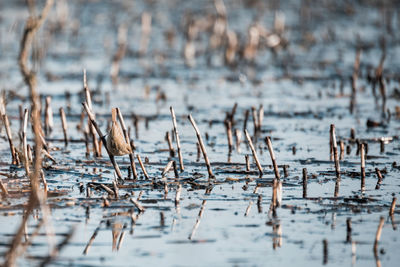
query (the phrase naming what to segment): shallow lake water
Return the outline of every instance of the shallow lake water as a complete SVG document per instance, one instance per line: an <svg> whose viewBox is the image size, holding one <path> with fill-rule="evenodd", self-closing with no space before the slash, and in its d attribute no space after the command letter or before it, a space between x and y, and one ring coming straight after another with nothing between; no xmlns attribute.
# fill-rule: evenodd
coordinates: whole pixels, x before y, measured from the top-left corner
<svg viewBox="0 0 400 267"><path fill-rule="evenodd" d="M209 39L217 12L214 1L121 1L57 1L33 44L40 59L32 66L38 70L38 89L43 96L51 96L54 115L54 130L46 138L56 164L46 159L44 173L49 187L48 200L51 210L51 224L55 234L50 239L59 244L73 228L74 234L50 265L59 266L142 266L146 265L179 266L321 266L396 266L399 261L399 209L388 216L393 197L398 197L400 188L399 145L400 116L399 103L400 7L394 0L378 4L371 1L350 2L346 1L225 1L228 28L238 33L239 43L245 47L250 25L261 24L271 37L277 20L284 18L284 31L274 36L282 42L271 49L263 39L254 61L239 60L233 68L224 65L224 48L210 49ZM115 179L114 170L104 149L101 157L87 156L83 133L79 128L83 102L82 69L87 71L88 84L92 92L93 108L102 131L106 131L112 107L119 107L134 140L137 152L143 159L151 180L145 180L140 167L138 180L128 179L129 156L116 157L125 179L119 182L119 199L114 199L105 191L92 189L89 197L86 189L101 184L111 186ZM17 61L20 41L29 12L24 1L0 1L0 84L6 95L6 109L15 141L18 146L19 106L29 108L29 95L20 73ZM0 199L0 255L3 259L20 221L29 195L29 185L23 166L12 166L6 134L2 123L0 150L0 178L9 191L9 196ZM175 107L185 169L176 179L173 170L166 174L168 195L164 191L162 172L167 163L178 158L170 156L164 134L173 129L169 106ZM243 133L245 111L263 105L264 117L255 146L265 174L260 178ZM48 238L43 227L17 263L22 266L38 265L49 253ZM335 124L337 138L350 148L340 161L342 175L338 197L334 198L336 177L334 161L330 157L329 136L330 124ZM268 149L264 141L265 136L271 137L283 184L281 206L272 217L270 210L274 173ZM384 50L386 54L383 67L387 97L385 113L381 113L382 99L377 85L377 97L373 95L368 77L375 74ZM110 70L118 45L118 28L127 25L127 49L121 61L117 84L111 81ZM229 153L224 119L237 102L234 128L241 133L241 144ZM195 63L188 67L182 54L187 40L185 32L189 22L197 26ZM203 137L215 179L209 179L202 155L198 156L195 132L187 117L191 113ZM365 191L361 192L360 158L355 140L349 140L352 127L357 138L367 143ZM143 11L151 15L151 31L146 52L139 56ZM352 115L349 110L352 91L351 83L357 48L361 49L355 106ZM69 144L65 148L59 112L61 106L67 112ZM377 257L373 251L375 236L382 215L384 222ZM32 214L27 227L28 234L34 232L42 213L38 210ZM302 168L308 171L307 198L303 198ZM140 213L129 199L137 197L146 211ZM346 221L350 217L352 224L351 241L346 236ZM378 190L375 167L382 171L384 178ZM175 197L178 183L182 186L180 202L175 206ZM251 157L251 171L246 171L245 154ZM253 135L251 110L246 128ZM328 254L324 259L323 240L327 240ZM170 46L167 41L168 32L175 37ZM28 130L28 142L33 146L33 134ZM367 127L367 121L377 122L378 127ZM37 14L44 1L36 1ZM288 176L284 175L282 165L288 165ZM103 206L105 196L109 202L108 208ZM386 139L382 152L380 138Z"/></svg>

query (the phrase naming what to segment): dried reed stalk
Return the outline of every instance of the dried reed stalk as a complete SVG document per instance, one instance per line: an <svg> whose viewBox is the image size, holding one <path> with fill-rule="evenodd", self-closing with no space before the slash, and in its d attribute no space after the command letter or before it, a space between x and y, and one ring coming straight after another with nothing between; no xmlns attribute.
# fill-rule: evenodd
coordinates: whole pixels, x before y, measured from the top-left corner
<svg viewBox="0 0 400 267"><path fill-rule="evenodd" d="M101 156L99 152L99 146L98 141L96 137L94 125L89 121L88 123L89 131L89 135L91 136L93 145L93 152L95 157L99 157ZM86 103L90 111L91 110L92 112L93 108L92 103L90 90L87 84L86 68L83 71L83 84L84 94L85 92ZM92 113L92 118L95 122L95 117L96 117L94 113ZM89 120L91 120L90 117Z"/></svg>
<svg viewBox="0 0 400 267"><path fill-rule="evenodd" d="M2 195L4 198L8 196L8 192L5 186L2 181L1 179L0 181L0 188L2 192Z"/></svg>
<svg viewBox="0 0 400 267"><path fill-rule="evenodd" d="M232 125L231 121L228 120L224 123L226 124L226 128L228 144L229 153L232 152L233 146L233 142L232 129Z"/></svg>
<svg viewBox="0 0 400 267"><path fill-rule="evenodd" d="M305 168L303 168L303 198L307 198L307 179L308 181L307 176L307 169Z"/></svg>
<svg viewBox="0 0 400 267"><path fill-rule="evenodd" d="M24 111L23 119L23 123L22 138L23 142L22 146L23 152L23 163L26 171L26 175L29 176L30 170L29 166L30 164L28 156L27 141L27 133L28 115L28 111L26 108Z"/></svg>
<svg viewBox="0 0 400 267"><path fill-rule="evenodd" d="M63 108L61 107L59 110L60 115L62 124L63 133L64 137L64 142L66 147L68 144L68 139L67 130L68 128L66 116Z"/></svg>
<svg viewBox="0 0 400 267"><path fill-rule="evenodd" d="M267 136L265 140L267 144L270 155L274 170L275 176L278 181L280 180L280 176L278 166L276 162L276 160L274 152L272 145L271 140L269 136Z"/></svg>
<svg viewBox="0 0 400 267"><path fill-rule="evenodd" d="M175 151L173 147L171 138L170 133L171 132L167 131L165 137L166 140L168 144L168 148L170 153L170 157L174 157L175 155Z"/></svg>
<svg viewBox="0 0 400 267"><path fill-rule="evenodd" d="M250 170L250 164L249 155L245 155L245 159L246 171L249 172Z"/></svg>
<svg viewBox="0 0 400 267"><path fill-rule="evenodd" d="M254 159L256 162L257 167L259 171L259 175L261 178L263 174L263 170L258 158L258 157L253 144L250 136L247 130L245 130L245 135L253 155Z"/></svg>
<svg viewBox="0 0 400 267"><path fill-rule="evenodd" d="M339 193L340 183L341 179L340 172L340 166L338 154L337 144L335 130L335 126L336 125L332 124L330 126L330 133L332 140L332 149L334 158L335 166L336 177L335 188L334 197L338 197Z"/></svg>
<svg viewBox="0 0 400 267"><path fill-rule="evenodd" d="M243 127L243 131L244 133L246 129L247 131L247 123L249 115L249 110L246 110L244 116Z"/></svg>
<svg viewBox="0 0 400 267"><path fill-rule="evenodd" d="M53 129L54 125L53 116L53 112L51 106L51 97L49 96L47 96L45 100L45 128L44 126L45 134L46 136L50 135Z"/></svg>
<svg viewBox="0 0 400 267"><path fill-rule="evenodd" d="M378 178L377 183L375 189L379 189L383 179L383 177L379 169L377 168L375 168L375 171Z"/></svg>
<svg viewBox="0 0 400 267"><path fill-rule="evenodd" d="M141 168L146 179L149 179L149 176L143 163L139 154L136 155L140 166L141 166Z"/></svg>
<svg viewBox="0 0 400 267"><path fill-rule="evenodd" d="M196 133L197 138L206 164L209 177L210 178L214 178L213 172L212 171L210 162L207 155L206 149L204 144L199 130L196 123L191 115L189 115L188 118L192 125Z"/></svg>
<svg viewBox="0 0 400 267"><path fill-rule="evenodd" d="M184 167L182 154L179 135L177 128L177 125L175 113L173 108L171 105L170 109L173 125L173 129L175 136L175 140L177 145L178 159L179 157L180 171L182 172L184 171Z"/></svg>
<svg viewBox="0 0 400 267"><path fill-rule="evenodd" d="M10 127L9 120L7 114L4 113L2 116L4 125L6 130L6 133L8 140L10 148L10 150L12 158L12 164L17 164L17 159L16 150L13 143L11 130Z"/></svg>
<svg viewBox="0 0 400 267"><path fill-rule="evenodd" d="M395 197L393 197L393 198L389 212L389 216L395 215L394 214L396 203L397 198Z"/></svg>
<svg viewBox="0 0 400 267"><path fill-rule="evenodd" d="M142 206L141 205L138 201L139 200L133 199L135 198L130 198L130 200L136 207L139 211L139 212L143 213L145 210L146 209Z"/></svg>
<svg viewBox="0 0 400 267"><path fill-rule="evenodd" d="M161 176L163 177L165 176L168 171L169 173L169 171L173 165L173 162L175 161L169 161L163 170Z"/></svg>
<svg viewBox="0 0 400 267"><path fill-rule="evenodd" d="M365 175L366 177L365 168L365 153L364 144L362 143L360 148L361 166L361 191L364 192L365 190Z"/></svg>

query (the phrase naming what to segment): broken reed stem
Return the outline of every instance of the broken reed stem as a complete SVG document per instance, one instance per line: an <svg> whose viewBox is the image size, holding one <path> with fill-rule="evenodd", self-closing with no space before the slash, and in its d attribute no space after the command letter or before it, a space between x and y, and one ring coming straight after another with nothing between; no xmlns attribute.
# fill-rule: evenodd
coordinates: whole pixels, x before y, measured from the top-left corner
<svg viewBox="0 0 400 267"><path fill-rule="evenodd" d="M119 190L116 180L113 180L113 191L115 199L119 199Z"/></svg>
<svg viewBox="0 0 400 267"><path fill-rule="evenodd" d="M253 155L253 157L256 162L257 167L259 171L259 175L261 178L263 174L263 170L258 158L258 157L253 144L250 136L247 130L245 128L245 135Z"/></svg>
<svg viewBox="0 0 400 267"><path fill-rule="evenodd" d="M395 197L393 197L393 198L389 212L389 216L393 216L394 214L396 203L397 198Z"/></svg>
<svg viewBox="0 0 400 267"><path fill-rule="evenodd" d="M175 151L173 147L171 138L170 133L171 132L167 131L165 137L166 141L167 140L170 156L170 157L174 157L175 155Z"/></svg>
<svg viewBox="0 0 400 267"><path fill-rule="evenodd" d="M278 166L276 162L276 160L274 152L272 145L271 140L269 136L267 136L265 140L267 144L267 145L270 155L274 170L275 176L278 181L280 180L280 176Z"/></svg>
<svg viewBox="0 0 400 267"><path fill-rule="evenodd" d="M136 154L139 164L141 168L146 179L149 179L149 176L143 163L139 154Z"/></svg>
<svg viewBox="0 0 400 267"><path fill-rule="evenodd" d="M174 161L172 160L170 161L169 161L163 170L161 175L163 178L166 174L167 173L168 173L173 165Z"/></svg>
<svg viewBox="0 0 400 267"><path fill-rule="evenodd" d="M375 171L378 178L377 183L375 189L379 189L383 179L383 177L379 169L377 168L375 168Z"/></svg>
<svg viewBox="0 0 400 267"><path fill-rule="evenodd" d="M51 134L54 125L53 118L53 112L51 106L51 97L49 96L47 96L45 100L45 126L44 128L46 137Z"/></svg>
<svg viewBox="0 0 400 267"><path fill-rule="evenodd" d="M249 172L250 170L250 164L249 155L245 155L245 157L246 171Z"/></svg>
<svg viewBox="0 0 400 267"><path fill-rule="evenodd" d="M0 188L2 192L2 196L5 197L9 196L8 195L8 192L5 186L2 181L1 179L0 182Z"/></svg>
<svg viewBox="0 0 400 267"><path fill-rule="evenodd" d="M251 108L253 121L254 134L254 138L257 134L258 130L259 127L258 126L258 120L259 122L256 109L253 105Z"/></svg>
<svg viewBox="0 0 400 267"><path fill-rule="evenodd" d="M242 134L241 136L241 131L239 129L235 129L235 133L236 145L236 149L239 153L240 152L240 148L241 138Z"/></svg>
<svg viewBox="0 0 400 267"><path fill-rule="evenodd" d="M115 194L113 190L107 186L103 184L100 184L100 187L106 191L109 195L114 196L115 196Z"/></svg>
<svg viewBox="0 0 400 267"><path fill-rule="evenodd" d="M365 169L365 153L364 144L362 143L360 147L361 166L361 191L364 192L365 188L365 174L366 176Z"/></svg>
<svg viewBox="0 0 400 267"><path fill-rule="evenodd" d="M234 117L235 116L238 105L238 104L239 103L235 102L229 115L229 119L231 122L232 126L235 124Z"/></svg>
<svg viewBox="0 0 400 267"><path fill-rule="evenodd" d="M373 249L375 257L379 256L378 255L378 243L380 239L382 230L384 223L384 217L382 216L381 215L380 220L377 231L375 237L375 239Z"/></svg>
<svg viewBox="0 0 400 267"><path fill-rule="evenodd" d="M104 136L96 122L93 114L87 103L82 103L88 115L90 121L93 126L97 132L103 143L104 144L106 144L106 137ZM123 179L123 177L120 170L118 165L114 157L109 151L106 145L105 146L106 150L109 156L111 163L112 163L118 177L118 178Z"/></svg>
<svg viewBox="0 0 400 267"><path fill-rule="evenodd" d="M383 139L380 139L380 152L383 153L385 152L385 143Z"/></svg>
<svg viewBox="0 0 400 267"><path fill-rule="evenodd" d="M229 153L231 153L233 148L233 142L232 129L232 125L231 121L228 120L225 122L226 126L227 135L228 145Z"/></svg>
<svg viewBox="0 0 400 267"><path fill-rule="evenodd" d="M130 200L136 207L139 211L139 212L143 213L145 210L145 209L139 202L139 201L133 198L130 198Z"/></svg>
<svg viewBox="0 0 400 267"><path fill-rule="evenodd" d="M22 132L23 146L23 158L24 156L23 162L26 172L26 174L28 177L30 172L29 163L28 151L27 146L27 133L28 115L28 110L26 109L24 110L23 121L23 128Z"/></svg>
<svg viewBox="0 0 400 267"><path fill-rule="evenodd" d="M305 168L303 168L303 198L307 198L307 169Z"/></svg>
<svg viewBox="0 0 400 267"><path fill-rule="evenodd" d="M89 141L89 135L88 131L85 130L84 133L86 152L85 154L86 158L89 158L90 154Z"/></svg>
<svg viewBox="0 0 400 267"><path fill-rule="evenodd" d="M192 125L196 133L197 138L206 164L209 177L209 178L213 178L215 177L212 171L210 162L207 155L206 149L201 136L198 128L196 123L193 118L191 114L190 115L189 113L188 118Z"/></svg>
<svg viewBox="0 0 400 267"><path fill-rule="evenodd" d="M177 125L175 113L173 108L171 105L170 109L173 125L173 129L175 137L175 140L177 145L178 159L179 157L180 171L182 172L184 171L184 167L182 154L179 135L177 128Z"/></svg>
<svg viewBox="0 0 400 267"><path fill-rule="evenodd" d="M100 157L98 140L97 139L95 133L95 128L93 124L89 122L88 121L89 130L89 134L92 138L93 148L93 152L95 157ZM89 110L93 110L92 102L91 98L91 94L87 84L86 68L83 71L83 84L86 101L87 107L88 105ZM89 118L90 122L93 119L94 122L96 117L94 113L92 113L92 119ZM102 138L101 135L100 138ZM106 144L106 142L103 143Z"/></svg>
<svg viewBox="0 0 400 267"><path fill-rule="evenodd" d="M201 150L200 146L198 142L196 142L196 147L197 155L196 162L199 162L201 155Z"/></svg>
<svg viewBox="0 0 400 267"><path fill-rule="evenodd" d="M335 126L336 125L332 124L330 126L330 134L332 142L332 149L334 158L335 166L336 177L335 188L334 197L338 197L339 193L340 182L341 178L340 173L340 165L339 161L337 145L336 138L335 130Z"/></svg>
<svg viewBox="0 0 400 267"><path fill-rule="evenodd" d="M249 115L249 110L246 110L244 116L243 129L243 131L244 133L246 129L247 131L247 123Z"/></svg>
<svg viewBox="0 0 400 267"><path fill-rule="evenodd" d="M258 194L257 202L258 212L261 213L262 213L262 195L260 194Z"/></svg>
<svg viewBox="0 0 400 267"><path fill-rule="evenodd" d="M262 123L264 116L264 111L262 103L259 108L258 115L258 122L257 126L259 131L261 131Z"/></svg>
<svg viewBox="0 0 400 267"><path fill-rule="evenodd" d="M244 216L247 217L249 215L251 208L251 207L253 203L252 199L251 201L250 199L249 204L246 209Z"/></svg>
<svg viewBox="0 0 400 267"><path fill-rule="evenodd" d="M119 108L116 108L119 121L125 138L126 143L129 144L131 149L132 153L129 154L130 161L130 165L133 175L134 179L136 179L138 178L137 171L134 159L134 149L127 130L126 127L122 114Z"/></svg>
<svg viewBox="0 0 400 267"><path fill-rule="evenodd" d="M343 160L344 156L345 146L344 147L344 143L341 139L339 142L340 151L340 155L339 160Z"/></svg>
<svg viewBox="0 0 400 267"><path fill-rule="evenodd" d="M59 110L60 115L61 119L63 132L64 137L64 141L66 147L68 144L67 128L68 128L66 116L63 108L61 107Z"/></svg>
<svg viewBox="0 0 400 267"><path fill-rule="evenodd" d="M3 114L3 120L6 131L6 133L8 140L10 148L12 159L12 163L13 165L17 163L17 160L16 151L13 143L11 130L10 127L9 120L7 114Z"/></svg>
<svg viewBox="0 0 400 267"><path fill-rule="evenodd" d="M283 165L284 176L287 177L289 176L288 169L289 166L287 165Z"/></svg>
<svg viewBox="0 0 400 267"><path fill-rule="evenodd" d="M175 178L179 178L179 174L176 161L174 159L173 162L173 167Z"/></svg>

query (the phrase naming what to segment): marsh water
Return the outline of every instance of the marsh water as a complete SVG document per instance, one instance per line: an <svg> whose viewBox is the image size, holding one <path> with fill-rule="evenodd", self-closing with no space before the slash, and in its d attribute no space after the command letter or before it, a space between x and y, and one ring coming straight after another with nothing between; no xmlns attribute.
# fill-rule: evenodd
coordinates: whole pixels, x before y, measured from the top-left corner
<svg viewBox="0 0 400 267"><path fill-rule="evenodd" d="M395 107L399 106L400 6L394 1L360 1L356 3L345 1L224 1L228 28L238 33L239 42L245 44L251 24L261 25L271 33L284 21L284 30L273 37L279 41L279 45L261 48L251 62L243 60L229 67L224 64L224 49L210 49L209 30L217 13L214 1L174 1L57 1L34 41L39 92L44 96L51 96L54 115L54 129L46 138L56 163L46 160L44 172L49 187L48 200L51 210L51 224L55 234L49 238L57 244L74 228L73 236L50 265L95 266L142 266L147 265L192 266L318 266L324 264L334 266L396 266L399 261L399 209L388 217L393 196L398 196L400 187L399 138L400 121ZM128 178L129 157L116 157L126 180L119 182L119 199L110 198L105 190L92 190L88 197L86 189L91 184L111 184L115 179L114 171L104 150L101 157L87 156L83 133L79 128L82 109L82 69L87 71L88 85L92 92L93 108L102 129L106 131L112 107L119 107L131 132L138 153L143 158L151 180L145 180L140 168L138 181ZM19 106L29 108L29 94L20 73L17 61L20 41L29 11L24 1L0 1L0 85L6 96L6 110L10 120L14 139L18 145ZM2 125L0 148L0 177L10 193L0 201L0 255L4 255L19 224L29 195L29 185L23 166L12 166L8 142ZM164 135L173 129L169 106L174 106L180 135L185 170L177 179L172 171L166 174L168 195L160 184L164 167L172 159ZM255 147L265 171L260 179L243 133L245 111L263 105L264 117ZM335 124L337 137L351 149L340 161L342 174L339 197L334 198L335 180L335 165L330 156L329 131L331 124ZM269 153L264 139L270 135L283 182L282 202L274 218L269 212L274 174ZM44 227L18 262L22 266L38 265L50 252ZM386 54L383 67L387 99L383 114L381 97L373 95L368 76L375 73L384 52ZM113 83L110 74L113 57L118 48L118 30L126 24L127 49L120 63L118 81ZM215 179L209 180L202 155L198 156L195 131L187 118L192 113L203 136ZM229 152L224 119L237 102L234 128L241 132L241 144ZM194 41L196 52L195 60L188 65L182 54L186 43L185 30L190 20L200 30ZM365 192L360 189L360 156L357 152L357 143L350 140L350 129L355 128L355 137L367 143ZM361 48L360 67L354 112L350 114L351 82L357 48ZM147 50L139 56L143 12L152 16ZM64 146L59 110L62 106L67 112L69 144ZM380 216L385 218L377 257L372 253ZM31 215L27 228L28 234L34 232L42 214L38 211ZM303 199L302 168L308 171L308 197ZM139 197L145 212L139 213L129 199ZM377 179L375 167L382 171L384 178L379 189L375 189ZM346 221L350 217L352 222L351 241L346 238ZM179 205L175 205L175 195L179 182L182 186ZM323 239L328 241L328 258L323 258ZM245 155L251 156L251 171L246 171ZM251 114L246 127L253 134ZM281 165L288 165L288 176L284 175ZM29 130L28 142L33 144L33 135ZM87 250L88 242L96 231L96 236ZM44 2L36 1L37 13ZM104 197L108 197L109 206L104 208ZM383 136L385 145L382 152L380 140Z"/></svg>

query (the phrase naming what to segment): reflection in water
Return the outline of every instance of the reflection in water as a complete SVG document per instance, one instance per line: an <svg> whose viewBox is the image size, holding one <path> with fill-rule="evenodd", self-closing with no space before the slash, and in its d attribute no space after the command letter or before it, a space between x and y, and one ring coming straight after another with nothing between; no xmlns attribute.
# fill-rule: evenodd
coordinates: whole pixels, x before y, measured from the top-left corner
<svg viewBox="0 0 400 267"><path fill-rule="evenodd" d="M205 207L207 201L205 198L202 202L202 203L198 216L196 220L196 222L193 228L191 233L188 238L190 240L192 240L195 233L200 223L201 219L202 218ZM205 195L209 195L211 193L212 189L212 187L205 189Z"/></svg>
<svg viewBox="0 0 400 267"><path fill-rule="evenodd" d="M354 241L352 241L352 265L354 266L356 262L356 242Z"/></svg>
<svg viewBox="0 0 400 267"><path fill-rule="evenodd" d="M328 262L328 242L325 238L323 241L323 265L326 265Z"/></svg>
<svg viewBox="0 0 400 267"><path fill-rule="evenodd" d="M112 251L116 251L117 249L117 244L118 238L120 235L122 231L122 223L118 222L114 222L112 225Z"/></svg>
<svg viewBox="0 0 400 267"><path fill-rule="evenodd" d="M196 220L196 222L193 228L191 233L188 238L190 240L192 240L195 233L200 223L205 207L207 200L203 200L198 216Z"/></svg>
<svg viewBox="0 0 400 267"><path fill-rule="evenodd" d="M250 200L245 212L245 215L243 216L248 216L249 213L251 209L251 207L253 203L253 202L254 201ZM253 194L257 194L257 193L259 186L260 185L257 185L254 190L253 193ZM259 202L257 203L258 205L259 214L260 212L261 205Z"/></svg>
<svg viewBox="0 0 400 267"><path fill-rule="evenodd" d="M279 222L272 225L273 228L272 243L274 251L277 247L281 247L282 245L282 228L280 223Z"/></svg>
<svg viewBox="0 0 400 267"><path fill-rule="evenodd" d="M397 226L395 220L394 219L394 215L391 215L390 218L392 225L393 230L396 231L397 230Z"/></svg>
<svg viewBox="0 0 400 267"><path fill-rule="evenodd" d="M95 230L87 244L83 252L84 255L87 255L91 246L95 239L98 233L103 222L104 221L100 221L99 225L98 226Z"/></svg>
<svg viewBox="0 0 400 267"><path fill-rule="evenodd" d="M378 267L382 266L381 265L378 253L378 245L382 231L382 230L384 223L384 217L382 216L381 215L380 220L376 234L375 239L373 250L376 263L376 266Z"/></svg>

